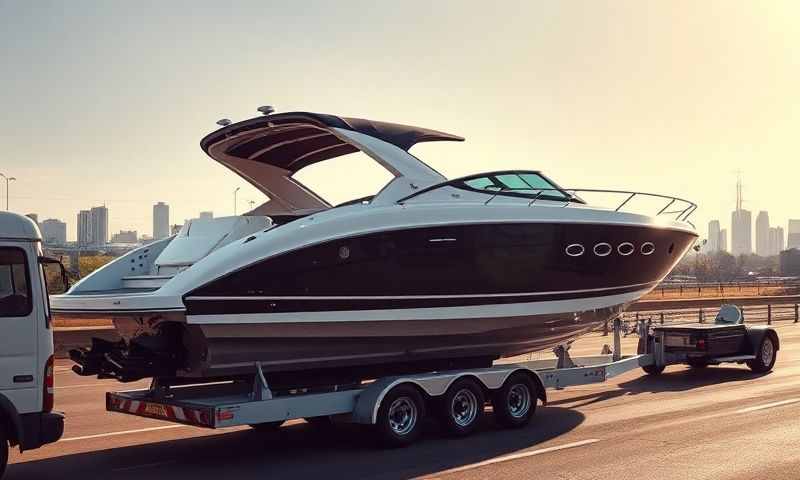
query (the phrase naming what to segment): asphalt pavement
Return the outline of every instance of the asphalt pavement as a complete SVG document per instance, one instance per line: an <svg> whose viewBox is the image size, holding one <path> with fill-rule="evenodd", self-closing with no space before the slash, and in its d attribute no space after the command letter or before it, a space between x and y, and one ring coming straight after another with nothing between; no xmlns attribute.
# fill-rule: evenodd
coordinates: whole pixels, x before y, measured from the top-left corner
<svg viewBox="0 0 800 480"><path fill-rule="evenodd" d="M800 479L800 325L785 324L778 327L782 344L774 372L761 376L743 366L733 365L694 370L679 366L670 367L659 377L648 377L638 369L602 384L549 392L549 405L538 408L535 420L523 430L504 430L494 425L490 412L480 430L466 439L446 438L431 420L426 426L425 439L409 448L396 450L378 450L365 427L341 424L332 429L316 428L302 421L290 422L278 431L264 435L247 428L215 431L183 426L104 411L105 391L147 387L145 382L127 385L73 375L66 361L56 364L56 407L68 415L62 441L25 454L13 453L6 480L64 479L167 479L362 478L399 479L424 477L478 479L705 479ZM574 355L597 354L610 337L591 336L578 341L571 351ZM636 338L625 339L626 352L632 352Z"/></svg>

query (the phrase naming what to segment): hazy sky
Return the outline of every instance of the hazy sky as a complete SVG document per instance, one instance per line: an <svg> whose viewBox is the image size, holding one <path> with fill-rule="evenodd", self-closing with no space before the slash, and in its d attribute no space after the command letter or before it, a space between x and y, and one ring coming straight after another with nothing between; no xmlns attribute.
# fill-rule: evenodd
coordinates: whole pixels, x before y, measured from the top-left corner
<svg viewBox="0 0 800 480"><path fill-rule="evenodd" d="M0 0L0 172L18 177L11 189L11 210L67 220L69 238L74 238L77 210L104 203L110 208L110 232L131 228L151 234L153 202L169 202L174 224L208 209L219 215L233 213L233 190L241 185L239 212L264 196L201 152L198 141L223 117L240 120L254 116L259 105L272 104L280 111L306 110L420 125L466 136L468 142L420 145L412 151L449 177L505 168L541 169L564 186L645 190L684 196L702 205L694 220L703 233L708 219L720 217L727 228L734 203L736 170L743 171L746 209L768 209L775 224L800 215L800 26L800 1L710 1L444 1L164 2ZM374 169L338 165L309 172L303 179L338 202L376 191L381 177Z"/></svg>

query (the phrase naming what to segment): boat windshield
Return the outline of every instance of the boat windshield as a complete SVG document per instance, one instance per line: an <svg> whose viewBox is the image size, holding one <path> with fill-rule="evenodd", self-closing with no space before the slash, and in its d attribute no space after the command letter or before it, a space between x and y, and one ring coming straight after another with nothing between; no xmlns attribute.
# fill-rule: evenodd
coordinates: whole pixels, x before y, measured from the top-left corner
<svg viewBox="0 0 800 480"><path fill-rule="evenodd" d="M556 200L572 200L572 197L540 174L532 172L497 172L471 177L463 180L460 187L483 192L488 191L502 195L518 196L528 198L536 198Z"/></svg>

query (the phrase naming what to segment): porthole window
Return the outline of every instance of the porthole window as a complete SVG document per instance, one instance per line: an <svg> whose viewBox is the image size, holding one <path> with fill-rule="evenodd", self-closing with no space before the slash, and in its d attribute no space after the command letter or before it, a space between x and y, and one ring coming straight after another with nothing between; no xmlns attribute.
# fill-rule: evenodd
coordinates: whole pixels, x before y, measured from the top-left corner
<svg viewBox="0 0 800 480"><path fill-rule="evenodd" d="M611 245L604 242L602 242L595 245L594 250L595 255L602 257L610 255L613 249Z"/></svg>
<svg viewBox="0 0 800 480"><path fill-rule="evenodd" d="M572 244L566 247L565 252L568 256L573 257L579 257L585 253L585 249L583 245L575 243L577 244Z"/></svg>
<svg viewBox="0 0 800 480"><path fill-rule="evenodd" d="M632 243L628 242L624 242L620 244L619 243L617 250L620 255L624 256L628 256L632 254L635 250L635 246Z"/></svg>
<svg viewBox="0 0 800 480"><path fill-rule="evenodd" d="M645 242L641 247L640 251L641 251L642 255L650 255L654 253L655 251L655 245L651 242Z"/></svg>

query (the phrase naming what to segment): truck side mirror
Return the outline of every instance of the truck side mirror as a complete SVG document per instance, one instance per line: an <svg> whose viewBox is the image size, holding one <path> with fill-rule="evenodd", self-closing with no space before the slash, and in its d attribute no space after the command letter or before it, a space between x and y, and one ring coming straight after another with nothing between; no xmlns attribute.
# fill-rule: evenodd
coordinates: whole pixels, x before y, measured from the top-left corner
<svg viewBox="0 0 800 480"><path fill-rule="evenodd" d="M48 291L48 294L62 294L69 290L70 286L70 281L66 270L62 262L58 259L50 257L43 256L39 257L39 261L43 268ZM58 271L54 271L55 264L59 267Z"/></svg>

